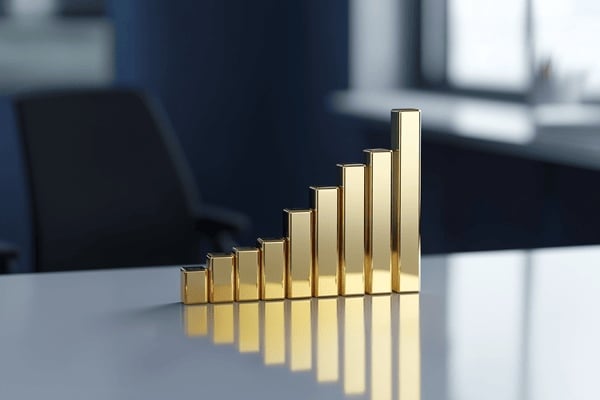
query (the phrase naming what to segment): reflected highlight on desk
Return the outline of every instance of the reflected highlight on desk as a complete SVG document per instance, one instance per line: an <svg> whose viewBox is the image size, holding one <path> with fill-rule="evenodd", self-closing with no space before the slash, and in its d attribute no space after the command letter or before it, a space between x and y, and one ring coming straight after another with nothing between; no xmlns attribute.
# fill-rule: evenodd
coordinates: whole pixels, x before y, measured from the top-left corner
<svg viewBox="0 0 600 400"><path fill-rule="evenodd" d="M419 304L419 294L393 294L361 297L320 298L259 302L234 304L209 304L185 306L182 314L185 333L190 338L212 337L214 344L235 343L240 353L262 353L263 363L268 366L286 364L292 372L314 370L317 382L326 385L339 385L340 391L354 399L388 400L393 398L403 400L419 400L421 391L421 362Z"/></svg>

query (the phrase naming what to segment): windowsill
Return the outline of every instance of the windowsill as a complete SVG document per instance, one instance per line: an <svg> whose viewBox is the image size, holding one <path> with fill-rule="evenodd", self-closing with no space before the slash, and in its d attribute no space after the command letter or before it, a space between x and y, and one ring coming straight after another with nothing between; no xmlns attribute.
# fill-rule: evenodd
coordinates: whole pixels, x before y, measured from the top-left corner
<svg viewBox="0 0 600 400"><path fill-rule="evenodd" d="M600 105L582 104L546 105L532 107L524 103L484 99L466 96L417 90L400 89L391 91L366 91L352 90L336 92L330 96L329 101L334 111L340 114L378 123L389 123L390 117L389 113L392 108L418 108L422 110L423 139L449 142L499 153L507 153L518 156L569 165L596 169L600 169Z"/></svg>

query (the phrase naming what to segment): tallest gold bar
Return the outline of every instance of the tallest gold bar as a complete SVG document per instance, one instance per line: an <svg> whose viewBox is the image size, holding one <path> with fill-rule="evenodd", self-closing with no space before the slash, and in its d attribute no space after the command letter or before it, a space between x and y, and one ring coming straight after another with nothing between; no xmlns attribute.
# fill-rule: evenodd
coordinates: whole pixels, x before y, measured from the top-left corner
<svg viewBox="0 0 600 400"><path fill-rule="evenodd" d="M391 113L392 125L391 130L393 154L393 207L394 211L393 220L393 250L394 254L393 277L393 290L397 292L418 292L420 288L420 165L421 126L420 111L415 109L394 109Z"/></svg>
<svg viewBox="0 0 600 400"><path fill-rule="evenodd" d="M383 149L365 150L367 158L366 188L367 218L366 240L367 246L365 270L366 286L366 292L370 294L390 293L392 289L392 229L391 225L392 219L392 151Z"/></svg>

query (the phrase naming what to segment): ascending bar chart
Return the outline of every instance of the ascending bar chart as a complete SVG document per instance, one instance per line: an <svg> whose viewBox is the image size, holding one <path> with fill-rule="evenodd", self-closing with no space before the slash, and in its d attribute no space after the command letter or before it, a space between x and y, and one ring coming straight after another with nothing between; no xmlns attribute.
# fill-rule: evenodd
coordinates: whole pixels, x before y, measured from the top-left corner
<svg viewBox="0 0 600 400"><path fill-rule="evenodd" d="M320 385L337 385L344 394L377 400L405 399L420 400L421 375L419 313L419 294L324 298L219 304L203 304L184 307L183 324L186 335L191 338L206 339L219 346L226 345L235 346L242 356L258 355L257 361L268 367L285 366L289 371L303 373L310 372Z"/></svg>
<svg viewBox="0 0 600 400"><path fill-rule="evenodd" d="M413 109L393 109L391 113L391 149L364 149L365 164L338 164L340 179L338 186L310 187L310 207L305 209L283 209L283 234L281 238L267 239L259 238L256 247L235 247L230 254L208 253L206 265L181 268L181 301L185 304L222 303L319 297L349 296L353 295L420 292L420 142L421 138L420 111Z"/></svg>

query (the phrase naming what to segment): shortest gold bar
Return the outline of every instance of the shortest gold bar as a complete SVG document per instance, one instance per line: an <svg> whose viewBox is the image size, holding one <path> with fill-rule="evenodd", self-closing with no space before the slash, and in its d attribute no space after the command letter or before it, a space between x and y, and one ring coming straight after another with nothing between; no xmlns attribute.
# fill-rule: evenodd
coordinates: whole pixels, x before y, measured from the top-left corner
<svg viewBox="0 0 600 400"><path fill-rule="evenodd" d="M313 274L313 216L312 210L296 210L284 209L284 229L286 233L287 249L287 298L308 298L312 297Z"/></svg>
<svg viewBox="0 0 600 400"><path fill-rule="evenodd" d="M232 254L221 254L209 253L207 256L207 262L209 274L209 300L211 303L232 302L234 301L234 259Z"/></svg>
<svg viewBox="0 0 600 400"><path fill-rule="evenodd" d="M260 249L260 299L265 300L277 300L285 298L286 266L286 246L285 239L264 239L258 238L258 246Z"/></svg>
<svg viewBox="0 0 600 400"><path fill-rule="evenodd" d="M196 266L192 267L183 267L180 269L181 283L181 302L185 304L200 304L208 302L208 271L205 266Z"/></svg>
<svg viewBox="0 0 600 400"><path fill-rule="evenodd" d="M254 301L259 299L260 279L260 251L255 248L244 248L236 247L233 249L235 257L235 301Z"/></svg>

